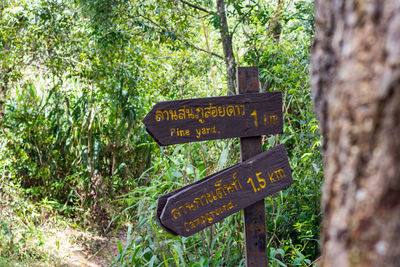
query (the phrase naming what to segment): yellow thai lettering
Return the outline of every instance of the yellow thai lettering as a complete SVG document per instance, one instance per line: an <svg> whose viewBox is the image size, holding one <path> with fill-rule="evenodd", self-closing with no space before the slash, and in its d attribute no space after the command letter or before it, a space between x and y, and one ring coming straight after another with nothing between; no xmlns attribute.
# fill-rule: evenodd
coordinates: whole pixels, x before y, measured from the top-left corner
<svg viewBox="0 0 400 267"><path fill-rule="evenodd" d="M212 103L208 103L208 106L199 107L193 108L188 108L184 105L176 109L168 110L155 110L155 118L156 122L166 121L173 120L196 120L203 124L207 118L226 117L226 116L230 117L245 116L245 105L237 105L219 106L215 106L214 107ZM265 117L264 121L266 124L267 117Z"/></svg>
<svg viewBox="0 0 400 267"><path fill-rule="evenodd" d="M158 122L164 120L163 112L159 110L156 111L155 120Z"/></svg>

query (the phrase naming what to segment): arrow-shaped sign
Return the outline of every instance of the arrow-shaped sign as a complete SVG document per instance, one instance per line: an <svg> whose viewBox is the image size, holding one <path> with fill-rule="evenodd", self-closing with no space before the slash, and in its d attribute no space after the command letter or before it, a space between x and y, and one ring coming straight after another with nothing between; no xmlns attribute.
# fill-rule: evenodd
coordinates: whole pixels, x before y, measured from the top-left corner
<svg viewBox="0 0 400 267"><path fill-rule="evenodd" d="M282 100L282 93L278 91L276 92L270 92L228 96L171 101L159 102L153 108L146 116L143 121L149 134L161 145L166 145L207 140L240 137L244 137L283 133Z"/></svg>
<svg viewBox="0 0 400 267"><path fill-rule="evenodd" d="M236 164L232 166L213 174L206 177L191 184L189 184L169 193L165 194L158 198L157 205L157 211L156 216L159 222L167 232L172 233L170 234L179 235L164 225L160 219L163 210L166 204L169 197L177 194L188 188L204 182L213 178L213 177L221 175L224 172L238 165L239 164Z"/></svg>
<svg viewBox="0 0 400 267"><path fill-rule="evenodd" d="M158 200L157 216L163 227L170 233L185 236L189 236L213 224L238 211L251 205L264 198L289 186L292 182L291 172L286 151L283 145L279 145L248 160L217 173L163 196Z"/></svg>

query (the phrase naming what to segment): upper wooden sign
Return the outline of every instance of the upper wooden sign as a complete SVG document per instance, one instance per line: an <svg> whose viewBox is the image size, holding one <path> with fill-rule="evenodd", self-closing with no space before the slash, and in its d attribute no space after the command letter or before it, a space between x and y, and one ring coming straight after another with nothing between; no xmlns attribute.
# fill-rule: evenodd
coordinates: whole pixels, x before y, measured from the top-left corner
<svg viewBox="0 0 400 267"><path fill-rule="evenodd" d="M154 138L157 143L164 146L174 144L207 140L240 137L244 137L283 133L282 93L278 91L270 92L217 97L158 102L146 116L143 121L149 134Z"/></svg>
<svg viewBox="0 0 400 267"><path fill-rule="evenodd" d="M157 216L162 225L168 232L185 236L189 236L211 225L240 210L249 206L266 197L287 187L292 183L291 172L286 152L283 144L273 148L243 162L184 187L161 197L157 204Z"/></svg>

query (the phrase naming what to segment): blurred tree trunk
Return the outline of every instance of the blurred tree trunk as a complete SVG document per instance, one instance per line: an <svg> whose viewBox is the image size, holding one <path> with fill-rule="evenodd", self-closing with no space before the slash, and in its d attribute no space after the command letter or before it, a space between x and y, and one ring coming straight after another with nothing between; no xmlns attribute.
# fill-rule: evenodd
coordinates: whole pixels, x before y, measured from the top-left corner
<svg viewBox="0 0 400 267"><path fill-rule="evenodd" d="M315 14L316 22L316 33L312 59L312 86L315 108L320 120L323 143L325 166L325 183L323 189L323 208L324 216L322 237L322 266L399 266L400 262L400 0L379 1L333 0L316 0Z"/></svg>

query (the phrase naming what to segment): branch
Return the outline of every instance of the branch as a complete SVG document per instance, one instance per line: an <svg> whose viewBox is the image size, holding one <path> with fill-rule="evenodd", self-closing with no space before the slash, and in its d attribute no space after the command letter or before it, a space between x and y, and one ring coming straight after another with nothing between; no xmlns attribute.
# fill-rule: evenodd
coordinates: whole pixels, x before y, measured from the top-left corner
<svg viewBox="0 0 400 267"><path fill-rule="evenodd" d="M176 34L175 35L178 40L192 48L200 51L205 52L216 57L221 58L219 59L224 59L222 56L216 53L209 51L208 51L193 44L182 37ZM164 31L171 32L173 32L160 25L151 19L147 17L140 14L141 17L147 20L154 25Z"/></svg>
<svg viewBox="0 0 400 267"><path fill-rule="evenodd" d="M204 12L209 14L210 15L215 15L214 13L207 10L203 8L190 3L183 0L179 0L180 2L193 8Z"/></svg>
<svg viewBox="0 0 400 267"><path fill-rule="evenodd" d="M184 42L189 46L197 50L208 53L209 54L219 58L223 60L225 59L220 55L216 53L209 51L206 50L196 46L192 44L185 40L180 40Z"/></svg>
<svg viewBox="0 0 400 267"><path fill-rule="evenodd" d="M237 28L240 23L243 22L243 21L245 18L246 17L250 14L253 9L254 9L255 5L253 5L247 13L240 17L239 21L238 21L234 27L234 29L232 31L231 35L232 37Z"/></svg>

